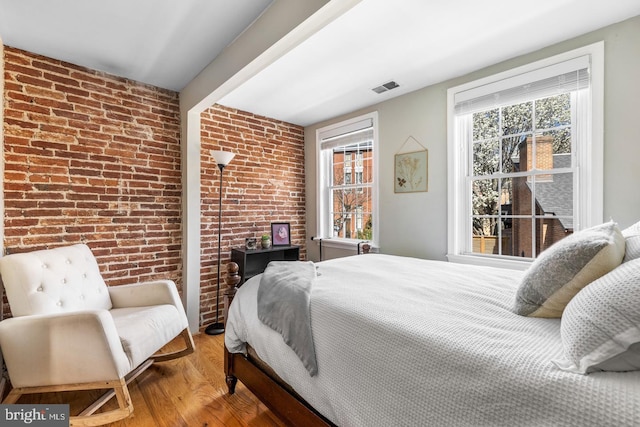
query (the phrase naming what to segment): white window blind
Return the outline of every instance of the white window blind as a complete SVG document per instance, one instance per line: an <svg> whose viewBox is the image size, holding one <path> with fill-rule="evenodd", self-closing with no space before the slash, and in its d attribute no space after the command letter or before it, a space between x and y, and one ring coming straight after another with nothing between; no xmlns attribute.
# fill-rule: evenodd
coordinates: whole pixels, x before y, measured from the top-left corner
<svg viewBox="0 0 640 427"><path fill-rule="evenodd" d="M455 114L465 114L518 103L534 99L538 99L588 88L589 84L589 56L584 56L574 59L498 81L454 94Z"/></svg>
<svg viewBox="0 0 640 427"><path fill-rule="evenodd" d="M370 141L373 139L373 120L369 118L346 125L334 128L327 131L320 132L320 146L321 150L333 149L337 147L344 146Z"/></svg>

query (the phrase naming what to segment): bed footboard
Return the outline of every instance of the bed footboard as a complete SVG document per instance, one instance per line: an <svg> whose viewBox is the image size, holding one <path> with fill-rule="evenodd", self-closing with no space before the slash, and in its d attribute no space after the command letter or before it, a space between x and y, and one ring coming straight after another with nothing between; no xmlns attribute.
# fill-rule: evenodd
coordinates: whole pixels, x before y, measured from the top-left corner
<svg viewBox="0 0 640 427"><path fill-rule="evenodd" d="M243 354L237 353L230 353L225 346L224 351L224 365L225 379L230 396L235 393L236 384L239 380L262 402L282 420L292 426L326 427L334 425L315 410L303 400L289 391L251 360ZM227 287L225 294L225 323L227 318L226 311L232 301L240 281L238 274L238 265L231 261L227 266L227 276L225 280Z"/></svg>
<svg viewBox="0 0 640 427"><path fill-rule="evenodd" d="M262 402L282 420L291 426L326 427L335 425L327 420L304 401L293 395L245 356L239 353L229 353L225 347L225 369L226 381L230 394L234 393L238 379Z"/></svg>

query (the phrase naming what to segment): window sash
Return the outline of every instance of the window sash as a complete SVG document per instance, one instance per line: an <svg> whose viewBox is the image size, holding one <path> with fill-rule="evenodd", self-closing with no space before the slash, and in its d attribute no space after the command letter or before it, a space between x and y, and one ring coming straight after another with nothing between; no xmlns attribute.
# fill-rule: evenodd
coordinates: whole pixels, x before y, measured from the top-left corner
<svg viewBox="0 0 640 427"><path fill-rule="evenodd" d="M474 251L473 239L474 235L473 228L474 218L492 218L493 216L473 214L473 185L475 181L492 180L496 179L528 177L534 180L536 176L566 173L572 173L574 178L573 189L577 184L575 163L572 159L571 167L540 170L536 168L535 153L532 168L526 171L512 172L505 173L500 171L495 173L480 175L474 173L473 144L473 113L469 112L463 114L458 112L456 119L467 122L462 128L466 133L458 136L460 141L465 147L469 155L466 185L466 190L470 200L467 206L466 216L469 223L467 237L465 241L464 253L482 256L491 256L504 257L502 250L502 239L498 239L498 254L484 254ZM584 129L588 124L587 109L577 107L578 95L571 95L571 127ZM531 214L525 217L532 219L531 236L531 244L530 252L535 259L540 253L536 245L536 238L537 233L536 222L537 217L535 206L531 206ZM572 222L575 223L579 213L574 199ZM535 127L535 123L532 123L532 129L527 133L535 134L541 131ZM503 135L501 131L494 139L501 140L510 135ZM571 156L576 145L575 140L576 136L572 134L572 149ZM534 186L531 200L533 204L536 199ZM521 99L516 102L528 102L533 100L527 99ZM505 104L498 108L508 107L513 104ZM579 91L588 91L583 86ZM486 108L495 109L495 105ZM575 134L584 135L584 131ZM501 229L496 235L501 236ZM576 192L572 191L575 197Z"/></svg>

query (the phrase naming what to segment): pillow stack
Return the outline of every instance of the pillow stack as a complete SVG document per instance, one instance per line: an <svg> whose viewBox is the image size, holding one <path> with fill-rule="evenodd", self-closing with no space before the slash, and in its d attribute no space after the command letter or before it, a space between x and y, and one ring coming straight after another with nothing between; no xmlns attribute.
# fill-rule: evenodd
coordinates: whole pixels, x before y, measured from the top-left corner
<svg viewBox="0 0 640 427"><path fill-rule="evenodd" d="M640 221L620 232L615 223L609 222L577 233L560 241L544 252L534 262L525 275L518 291L514 310L519 314L540 317L561 317L561 337L565 356L552 362L561 369L581 374L602 371L623 371L640 370Z"/></svg>

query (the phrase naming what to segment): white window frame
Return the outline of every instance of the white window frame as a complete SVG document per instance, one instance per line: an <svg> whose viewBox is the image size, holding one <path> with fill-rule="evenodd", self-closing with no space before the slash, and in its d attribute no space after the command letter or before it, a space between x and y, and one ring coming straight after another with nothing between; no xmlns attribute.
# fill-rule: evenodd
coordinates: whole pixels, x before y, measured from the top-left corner
<svg viewBox="0 0 640 427"><path fill-rule="evenodd" d="M577 184L574 189L578 201L574 205L575 227L576 231L602 223L603 217L603 146L604 72L604 41L593 44L478 80L448 89L447 95L448 157L448 240L447 259L452 262L520 269L526 269L532 261L503 257L490 257L473 254L468 248L470 207L470 193L467 187L466 175L469 158L468 147L457 143L455 131L455 98L456 94L515 77L587 55L590 60L590 101L589 122L590 131L582 145L577 148L575 155L577 167Z"/></svg>
<svg viewBox="0 0 640 427"><path fill-rule="evenodd" d="M372 183L371 187L372 201L371 208L373 233L370 243L373 247L378 247L379 231L379 171L378 112L372 112L320 128L316 130L316 164L317 178L316 201L317 213L316 236L323 238L323 246L347 249L351 249L358 246L362 239L338 238L333 236L332 224L330 212L332 208L328 187L328 179L332 171L324 165L321 147L321 135L334 133L340 134L343 130L347 132L358 126L362 121L371 120L373 133Z"/></svg>

